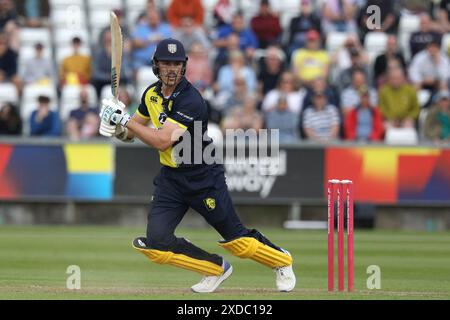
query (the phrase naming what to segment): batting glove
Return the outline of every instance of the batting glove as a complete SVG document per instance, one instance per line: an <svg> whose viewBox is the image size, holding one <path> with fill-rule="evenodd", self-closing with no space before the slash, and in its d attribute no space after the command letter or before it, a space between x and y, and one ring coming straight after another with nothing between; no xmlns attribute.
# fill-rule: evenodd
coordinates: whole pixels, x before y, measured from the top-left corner
<svg viewBox="0 0 450 320"><path fill-rule="evenodd" d="M102 106L101 110L99 114L101 121L100 127L99 129L99 133L104 136L109 137L116 135L116 128L118 124L117 118L115 117L116 121L112 121L111 117L115 114L122 114L125 106L122 102L115 99L104 99L102 102Z"/></svg>

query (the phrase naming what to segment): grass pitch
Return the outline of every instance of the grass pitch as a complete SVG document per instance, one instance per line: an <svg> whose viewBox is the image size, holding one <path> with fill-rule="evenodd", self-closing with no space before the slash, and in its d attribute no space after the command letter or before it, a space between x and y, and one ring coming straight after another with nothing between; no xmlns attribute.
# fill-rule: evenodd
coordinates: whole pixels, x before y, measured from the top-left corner
<svg viewBox="0 0 450 320"><path fill-rule="evenodd" d="M234 257L217 245L218 236L212 229L179 229L176 235L185 237L206 250L224 255L234 266L234 274L213 294L195 294L190 292L190 286L200 280L200 275L173 267L154 264L131 247L131 241L137 236L144 235L145 228L40 226L19 227L3 225L0 229L0 299L197 299L356 299L450 299L450 233L419 233L392 231L355 231L355 291L351 293L327 293L327 243L325 231L302 231L260 228L269 239L290 251L294 258L294 267L297 278L297 288L291 293L278 293L275 289L275 276L273 271L252 261ZM78 265L81 269L81 290L70 290L66 288L66 281L69 276L66 272L68 265ZM378 265L381 270L381 289L368 290L366 283L369 276L366 272L369 265Z"/></svg>

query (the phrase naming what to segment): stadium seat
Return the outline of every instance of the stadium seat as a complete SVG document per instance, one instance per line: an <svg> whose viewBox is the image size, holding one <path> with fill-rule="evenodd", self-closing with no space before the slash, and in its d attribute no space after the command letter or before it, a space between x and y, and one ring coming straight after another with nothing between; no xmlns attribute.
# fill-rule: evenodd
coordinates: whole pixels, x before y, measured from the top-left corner
<svg viewBox="0 0 450 320"><path fill-rule="evenodd" d="M91 11L97 9L103 9L109 11L117 9L122 9L123 5L122 0L87 0L87 9Z"/></svg>
<svg viewBox="0 0 450 320"><path fill-rule="evenodd" d="M49 0L49 4L51 9L50 11L57 9L65 8L71 5L75 5L81 7L85 6L84 5L84 0Z"/></svg>
<svg viewBox="0 0 450 320"><path fill-rule="evenodd" d="M343 46L348 35L344 32L331 32L327 35L326 42L326 49L330 55L336 51L336 50Z"/></svg>
<svg viewBox="0 0 450 320"><path fill-rule="evenodd" d="M71 111L79 107L80 105L80 94L82 87L80 86L64 86L61 93L61 104L60 115L62 120L66 121ZM94 87L90 84L85 86L88 92L88 99L90 106L94 107L98 107L97 95Z"/></svg>
<svg viewBox="0 0 450 320"><path fill-rule="evenodd" d="M385 52L387 44L388 35L386 33L382 32L370 32L366 35L365 39L364 46L367 53L369 57L371 64L375 59L376 57L384 52Z"/></svg>
<svg viewBox="0 0 450 320"><path fill-rule="evenodd" d="M19 97L16 86L10 83L0 83L0 104L2 105L3 103L10 102L16 104L19 102Z"/></svg>
<svg viewBox="0 0 450 320"><path fill-rule="evenodd" d="M213 11L215 5L217 4L218 0L202 0L202 4L205 11ZM126 0L129 1L131 0ZM135 1L137 0L133 0Z"/></svg>
<svg viewBox="0 0 450 320"><path fill-rule="evenodd" d="M146 87L155 82L158 80L151 67L140 67L137 73L137 87L139 88Z"/></svg>
<svg viewBox="0 0 450 320"><path fill-rule="evenodd" d="M127 9L135 9L144 10L146 6L147 0L123 0L125 1L125 5ZM218 0L214 0L212 1L216 1ZM205 2L204 0L203 2Z"/></svg>
<svg viewBox="0 0 450 320"><path fill-rule="evenodd" d="M99 9L95 9L90 12L90 17L89 19L91 27L91 38L94 44L97 43L101 43L99 37L99 36L101 32L105 27L109 27L110 23L110 12L109 10Z"/></svg>
<svg viewBox="0 0 450 320"><path fill-rule="evenodd" d="M386 130L385 138L385 142L386 144L395 145L414 145L418 143L418 136L417 131L413 128L391 128Z"/></svg>
<svg viewBox="0 0 450 320"><path fill-rule="evenodd" d="M421 107L424 107L425 105L429 100L431 96L431 92L428 90L422 89L417 92L417 96L419 103Z"/></svg>
<svg viewBox="0 0 450 320"><path fill-rule="evenodd" d="M81 29L59 29L55 30L55 37L54 39L56 47L62 47L60 46L70 45L71 41L74 37L79 37L85 45L90 43L89 42L89 37L88 30L83 28Z"/></svg>
<svg viewBox="0 0 450 320"><path fill-rule="evenodd" d="M50 32L48 29L44 28L24 28L20 29L20 45L23 46L32 46L39 42L43 44L45 48L46 47L51 47L51 37Z"/></svg>
<svg viewBox="0 0 450 320"><path fill-rule="evenodd" d="M32 111L36 109L38 102L37 100L38 96L43 95L49 96L51 100L50 103L50 109L56 111L57 111L58 102L57 99L56 84L47 86L35 85L25 85L23 91L20 113L21 117L24 121L28 121L30 115L31 115Z"/></svg>
<svg viewBox="0 0 450 320"><path fill-rule="evenodd" d="M86 19L85 12L78 6L71 5L65 8L56 9L51 12L50 18L51 24L54 29L63 28L63 29L78 28L82 26L86 25Z"/></svg>

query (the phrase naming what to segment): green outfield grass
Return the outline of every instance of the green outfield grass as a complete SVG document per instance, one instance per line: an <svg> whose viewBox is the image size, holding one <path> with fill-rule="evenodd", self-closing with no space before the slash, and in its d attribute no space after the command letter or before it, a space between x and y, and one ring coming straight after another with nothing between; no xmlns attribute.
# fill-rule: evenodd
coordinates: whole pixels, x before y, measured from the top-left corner
<svg viewBox="0 0 450 320"><path fill-rule="evenodd" d="M188 288L200 279L200 275L173 267L154 264L131 247L132 238L143 235L145 228L95 227L73 227L41 226L19 227L1 226L0 231L0 299L294 299L298 300L309 299L450 299L450 233L419 233L392 231L356 231L355 236L355 293L327 293L327 244L325 231L301 231L260 228L263 233L275 243L289 250L294 257L297 280L297 288L289 294L276 292L273 271L254 262L233 257L217 245L218 236L214 231L207 229L179 229L176 235L185 237L206 250L224 255L234 266L234 273L215 294L192 294ZM67 290L66 285L66 270L69 265L78 265L81 269L81 290ZM381 290L369 290L366 286L368 265L378 265L381 269Z"/></svg>

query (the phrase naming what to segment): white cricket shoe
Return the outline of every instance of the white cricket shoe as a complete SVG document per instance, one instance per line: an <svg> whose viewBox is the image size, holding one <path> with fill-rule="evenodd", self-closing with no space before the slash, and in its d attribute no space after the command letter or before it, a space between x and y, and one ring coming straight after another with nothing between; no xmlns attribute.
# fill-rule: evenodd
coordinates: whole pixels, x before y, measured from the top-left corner
<svg viewBox="0 0 450 320"><path fill-rule="evenodd" d="M275 271L276 275L276 285L278 290L282 292L288 292L293 290L295 286L296 282L296 278L291 263L291 265L281 267L277 267L273 269ZM291 256L289 252L283 249L282 250L290 256Z"/></svg>
<svg viewBox="0 0 450 320"><path fill-rule="evenodd" d="M192 286L191 289L193 292L200 293L210 293L215 291L223 281L225 281L232 273L233 269L231 265L226 261L224 259L223 263L223 267L224 271L222 275L218 276L206 276L198 283Z"/></svg>

